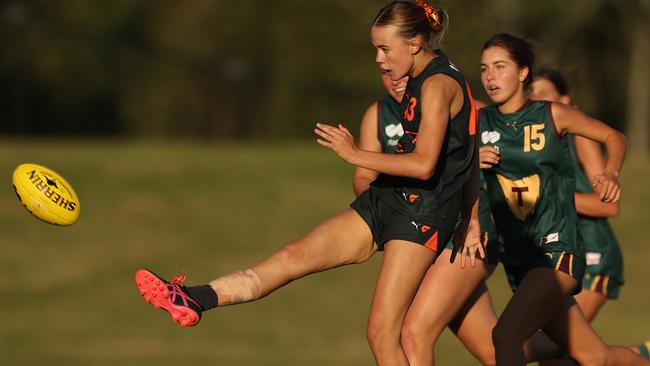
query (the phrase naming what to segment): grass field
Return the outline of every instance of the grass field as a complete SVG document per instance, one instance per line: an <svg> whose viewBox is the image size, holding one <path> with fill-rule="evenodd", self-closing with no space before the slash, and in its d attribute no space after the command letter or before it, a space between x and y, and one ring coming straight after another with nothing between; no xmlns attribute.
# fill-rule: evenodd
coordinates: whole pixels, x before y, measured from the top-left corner
<svg viewBox="0 0 650 366"><path fill-rule="evenodd" d="M0 308L2 315L0 330L0 356L4 365L308 365L372 365L374 361L364 338L367 315L381 254L364 264L322 273L295 282L259 302L207 312L199 328L181 329L167 316L153 310L141 300L132 280L137 268L147 266L166 276L185 271L190 283L203 282L258 261L285 242L296 237L325 218L345 208L352 199L350 167L314 143L242 144L217 144L99 141L92 142L31 140L27 141L0 140L0 175L5 182L0 193ZM630 158L623 172L623 215L613 223L625 253L627 282L618 301L607 304L594 325L607 342L632 344L650 337L650 291L646 291L650 277L648 238L650 234L649 193L650 166ZM59 171L74 185L81 200L81 219L76 225L64 228L47 225L30 216L17 202L10 183L12 169L21 162L37 162ZM448 331L440 340L436 352L439 365L473 365L477 364ZM500 268L489 283L498 310L502 309L509 293Z"/></svg>

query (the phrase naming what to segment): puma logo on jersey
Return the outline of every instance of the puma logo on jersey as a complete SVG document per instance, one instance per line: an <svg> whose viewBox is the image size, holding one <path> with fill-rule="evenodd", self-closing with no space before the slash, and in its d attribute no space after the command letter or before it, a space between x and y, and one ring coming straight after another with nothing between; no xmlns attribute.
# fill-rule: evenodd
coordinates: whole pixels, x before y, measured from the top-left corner
<svg viewBox="0 0 650 366"><path fill-rule="evenodd" d="M481 139L483 143L484 144L495 143L500 140L500 133L496 131L484 131L481 135Z"/></svg>
<svg viewBox="0 0 650 366"><path fill-rule="evenodd" d="M431 227L427 225L423 225L412 221L411 223L415 228L418 231L425 233L431 229Z"/></svg>
<svg viewBox="0 0 650 366"><path fill-rule="evenodd" d="M396 124L390 124L386 126L385 127L385 134L390 138L397 136L400 137L404 135L404 131L400 122Z"/></svg>

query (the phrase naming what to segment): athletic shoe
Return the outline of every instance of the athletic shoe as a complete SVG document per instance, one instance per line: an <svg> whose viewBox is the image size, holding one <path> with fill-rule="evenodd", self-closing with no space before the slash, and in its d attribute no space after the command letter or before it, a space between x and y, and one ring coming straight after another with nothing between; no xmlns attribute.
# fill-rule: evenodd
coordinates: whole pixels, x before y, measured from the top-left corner
<svg viewBox="0 0 650 366"><path fill-rule="evenodd" d="M182 327L190 327L196 325L200 321L202 310L200 305L186 293L185 286L181 284L185 279L185 275L176 276L169 282L155 274L145 269L141 269L136 272L135 278L136 286L146 301L155 307L167 311L178 324Z"/></svg>

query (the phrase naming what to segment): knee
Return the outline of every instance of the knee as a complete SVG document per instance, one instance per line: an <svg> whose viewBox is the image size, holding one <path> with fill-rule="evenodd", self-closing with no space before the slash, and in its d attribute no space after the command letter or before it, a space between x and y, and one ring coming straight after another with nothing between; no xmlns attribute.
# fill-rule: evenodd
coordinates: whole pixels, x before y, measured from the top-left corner
<svg viewBox="0 0 650 366"><path fill-rule="evenodd" d="M505 347L509 347L515 345L520 344L523 350L523 345L526 339L517 339L517 338L512 329L511 329L500 321L497 322L492 331L492 341L495 349L501 349Z"/></svg>
<svg viewBox="0 0 650 366"><path fill-rule="evenodd" d="M412 322L406 321L401 330L401 335L400 340L404 351L407 355L413 353L428 349L433 350L437 338L440 332L425 326L420 322Z"/></svg>
<svg viewBox="0 0 650 366"><path fill-rule="evenodd" d="M276 254L280 262L285 265L285 268L290 268L295 265L304 262L305 256L305 252L302 245L300 241L294 241L283 246Z"/></svg>
<svg viewBox="0 0 650 366"><path fill-rule="evenodd" d="M494 348L491 344L486 343L479 348L474 351L474 355L483 366L496 366L496 358Z"/></svg>
<svg viewBox="0 0 650 366"><path fill-rule="evenodd" d="M400 337L399 330L395 331L385 322L378 320L374 321L372 320L368 322L367 335L367 340L373 352L383 351L387 351L400 344Z"/></svg>
<svg viewBox="0 0 650 366"><path fill-rule="evenodd" d="M599 349L590 349L586 352L580 352L576 354L571 354L571 357L577 361L580 365L587 366L602 366L611 365L612 363L609 350L605 347L599 347Z"/></svg>

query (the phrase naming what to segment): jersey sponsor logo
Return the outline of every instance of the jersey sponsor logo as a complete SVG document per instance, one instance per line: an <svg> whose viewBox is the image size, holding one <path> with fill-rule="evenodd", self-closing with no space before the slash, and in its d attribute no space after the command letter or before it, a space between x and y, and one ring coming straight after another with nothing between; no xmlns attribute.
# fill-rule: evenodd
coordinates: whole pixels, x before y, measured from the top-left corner
<svg viewBox="0 0 650 366"><path fill-rule="evenodd" d="M390 124L386 126L384 130L386 135L390 138L403 136L404 132L404 131L400 122L396 124Z"/></svg>
<svg viewBox="0 0 650 366"><path fill-rule="evenodd" d="M557 231L556 233L552 233L540 239L540 246L543 246L550 243L557 242L559 241L559 234Z"/></svg>
<svg viewBox="0 0 650 366"><path fill-rule="evenodd" d="M500 133L496 131L484 131L481 135L481 139L483 143L484 144L495 143L500 140Z"/></svg>
<svg viewBox="0 0 650 366"><path fill-rule="evenodd" d="M496 174L504 195L509 207L516 218L522 221L525 221L526 217L533 212L539 197L540 185L540 177L536 174L531 175L518 180L511 180L499 174Z"/></svg>
<svg viewBox="0 0 650 366"><path fill-rule="evenodd" d="M602 254L597 252L586 252L586 265L596 265L600 264L602 256Z"/></svg>

